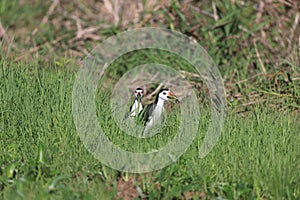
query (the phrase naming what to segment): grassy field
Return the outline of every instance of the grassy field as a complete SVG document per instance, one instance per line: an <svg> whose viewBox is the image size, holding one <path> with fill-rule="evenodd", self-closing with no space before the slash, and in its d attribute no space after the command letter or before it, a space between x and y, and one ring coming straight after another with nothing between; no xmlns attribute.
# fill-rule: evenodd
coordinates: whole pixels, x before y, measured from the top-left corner
<svg viewBox="0 0 300 200"><path fill-rule="evenodd" d="M1 194L4 199L26 198L49 198L58 199L89 198L101 195L105 198L114 198L117 194L117 185L118 179L130 180L136 178L128 190L138 187L151 199L164 199L177 198L183 195L192 195L205 198L250 199L256 198L277 199L296 199L300 194L299 180L300 182L299 119L289 111L282 113L273 108L267 108L268 102L253 106L253 111L242 118L233 111L229 111L226 123L221 137L213 151L204 159L198 158L198 152L203 139L201 133L189 149L178 161L162 170L146 174L121 174L104 166L97 160L92 157L81 142L75 128L72 117L72 89L76 73L76 69L67 68L51 65L45 68L38 64L27 65L18 65L2 60L1 65L1 159ZM109 131L110 138L124 147L137 152L136 148L128 148L135 144L133 140L116 132ZM199 134L207 129L209 113L200 119L200 125ZM105 130L119 130L114 123L108 123Z"/></svg>
<svg viewBox="0 0 300 200"><path fill-rule="evenodd" d="M152 6L143 1L143 12L128 9L137 15L138 21L127 22L132 18L124 12L116 13L108 9L107 2L90 0L84 1L45 1L37 0L28 2L2 0L0 4L0 138L0 199L180 199L300 199L300 58L300 36L298 3L290 1L270 2L217 1L189 2L175 0L168 3L155 2ZM93 157L83 144L76 130L72 113L72 98L73 86L82 58L98 44L110 36L130 28L155 26L173 29L193 37L205 48L216 63L224 80L227 95L228 111L222 134L213 150L203 159L199 159L199 152L204 136L209 124L210 113L207 89L201 80L190 78L200 100L199 105L202 114L199 120L199 133L189 148L178 161L160 170L142 174L134 174L122 172L109 168ZM162 133L148 140L137 139L122 133L110 115L110 90L106 94L95 98L99 123L113 142L120 147L133 152L143 152L162 146L174 136L174 126L178 121L177 112L171 112ZM122 56L114 62L105 77L105 86L110 89L119 80L122 75L135 66L147 63L159 63L169 65L175 69L196 73L188 63L164 52L159 54L150 50L143 50ZM81 31L89 28L88 32ZM122 6L126 7L126 1Z"/></svg>

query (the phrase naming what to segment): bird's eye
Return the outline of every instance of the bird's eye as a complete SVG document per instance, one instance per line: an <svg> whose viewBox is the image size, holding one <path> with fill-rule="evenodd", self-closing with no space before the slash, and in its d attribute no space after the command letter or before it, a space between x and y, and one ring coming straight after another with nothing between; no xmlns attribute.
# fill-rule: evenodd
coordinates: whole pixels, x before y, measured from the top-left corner
<svg viewBox="0 0 300 200"><path fill-rule="evenodd" d="M134 92L137 93L137 91Z"/></svg>
<svg viewBox="0 0 300 200"><path fill-rule="evenodd" d="M163 92L163 95L166 95L166 92Z"/></svg>

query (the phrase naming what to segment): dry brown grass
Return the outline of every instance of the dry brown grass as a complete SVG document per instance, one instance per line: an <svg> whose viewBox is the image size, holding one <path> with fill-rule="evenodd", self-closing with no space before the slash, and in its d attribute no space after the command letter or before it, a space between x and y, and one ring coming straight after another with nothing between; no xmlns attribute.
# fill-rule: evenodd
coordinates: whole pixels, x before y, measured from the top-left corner
<svg viewBox="0 0 300 200"><path fill-rule="evenodd" d="M51 55L55 57L65 56L75 58L80 58L87 54L91 49L108 36L115 32L108 29L115 29L121 31L126 29L146 26L161 27L169 27L170 25L166 20L167 16L172 22L172 26L179 31L182 25L179 14L175 11L171 5L171 1L166 0L162 1L152 0L145 3L141 0L105 0L101 1L93 0L77 0L73 1L67 0L57 0L45 2L37 0L28 2L34 5L38 5L48 9L43 15L35 16L34 21L35 26L27 26L22 21L16 21L9 25L0 22L0 38L2 38L2 51L7 51L8 47L12 47L11 58L17 61L31 58L40 54L40 49L45 49L48 51L47 56ZM300 27L299 25L300 5L299 1L286 0L274 1L267 0L261 1L251 1L256 8L256 11L250 15L255 15L255 22L253 26L263 25L259 32L252 33L247 44L262 44L264 48L256 49L256 55L260 62L261 67L270 63L276 67L280 64L280 60L284 58L288 58L294 53L300 51ZM198 40L204 39L198 29L209 25L211 19L216 21L220 20L216 12L216 7L214 1L201 1L201 2L185 0L181 4L177 3L180 8L181 14L185 17L187 25L191 27L187 32ZM46 34L50 27L54 33L54 38L47 38ZM193 12L199 13L201 17L200 21L195 21L195 17ZM241 1L231 1L232 4L237 4L242 5L247 2ZM19 0L19 5L24 6L27 2ZM103 30L107 30L107 34L103 34ZM244 32L248 29L241 27ZM43 41L37 41L37 38Z"/></svg>

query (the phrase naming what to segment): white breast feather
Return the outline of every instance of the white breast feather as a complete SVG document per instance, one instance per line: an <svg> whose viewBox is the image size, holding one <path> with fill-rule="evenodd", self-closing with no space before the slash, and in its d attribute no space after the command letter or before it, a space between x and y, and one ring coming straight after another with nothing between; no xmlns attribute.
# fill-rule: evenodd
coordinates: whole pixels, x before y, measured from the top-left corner
<svg viewBox="0 0 300 200"><path fill-rule="evenodd" d="M141 103L136 100L135 101L131 109L130 113L130 117L134 117L142 111L143 107Z"/></svg>

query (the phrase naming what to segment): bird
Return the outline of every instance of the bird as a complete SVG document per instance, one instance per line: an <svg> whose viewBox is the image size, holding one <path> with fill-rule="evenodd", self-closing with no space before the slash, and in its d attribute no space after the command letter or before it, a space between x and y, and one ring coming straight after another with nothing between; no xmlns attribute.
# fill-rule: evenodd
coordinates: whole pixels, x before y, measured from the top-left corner
<svg viewBox="0 0 300 200"><path fill-rule="evenodd" d="M138 114L143 110L143 105L141 100L143 96L144 95L143 90L142 88L136 88L134 92L135 99L134 102L130 107L130 112L129 116L131 117L135 117L139 115Z"/></svg>
<svg viewBox="0 0 300 200"><path fill-rule="evenodd" d="M163 123L164 119L164 103L165 101L169 101L171 99L177 99L173 92L172 92L168 89L161 89L156 97L156 99L154 103L147 105L147 107L143 110L141 119L142 118L144 120L145 124L144 123L145 129L144 127L143 135L149 132L150 129L154 127Z"/></svg>

